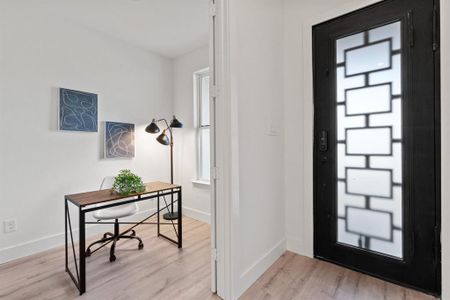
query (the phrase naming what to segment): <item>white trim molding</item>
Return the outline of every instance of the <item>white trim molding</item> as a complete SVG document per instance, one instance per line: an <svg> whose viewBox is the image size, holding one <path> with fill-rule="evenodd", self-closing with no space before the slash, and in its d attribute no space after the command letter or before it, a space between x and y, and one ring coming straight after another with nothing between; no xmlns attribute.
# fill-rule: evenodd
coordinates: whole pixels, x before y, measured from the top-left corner
<svg viewBox="0 0 450 300"><path fill-rule="evenodd" d="M301 239L296 237L297 236L289 236L289 234L286 238L286 247L289 251L302 255L308 251L305 249Z"/></svg>
<svg viewBox="0 0 450 300"><path fill-rule="evenodd" d="M183 207L183 215L194 219L202 222L210 224L211 220L211 214L203 211L188 207L184 206Z"/></svg>
<svg viewBox="0 0 450 300"><path fill-rule="evenodd" d="M279 257L285 253L286 249L286 239L282 239L273 247L269 250L262 256L257 259L251 266L242 273L240 277L239 288L237 295L241 295L243 293L274 263Z"/></svg>
<svg viewBox="0 0 450 300"><path fill-rule="evenodd" d="M234 279L238 277L237 271L238 267L238 257L233 251L233 245L237 244L237 235L232 233L238 232L239 190L239 176L238 145L237 104L231 96L230 70L229 13L229 0L214 0L216 9L214 38L213 57L215 58L210 66L215 71L216 85L221 91L216 95L215 106L216 110L215 125L215 155L217 171L217 176L211 190L215 195L215 218L216 222L215 231L217 252L220 253L220 258L217 262L217 294L224 300L234 299L235 291L235 284Z"/></svg>
<svg viewBox="0 0 450 300"><path fill-rule="evenodd" d="M65 242L64 232L60 233L33 240L22 243L9 247L0 249L0 264L6 263L18 259L32 255L58 247L63 246ZM86 226L86 237L88 238L97 234L101 234L107 231L105 228L112 225L95 224ZM142 219L144 215L148 215L156 212L156 209L152 209L144 210L139 212L135 215L127 218L127 221L137 221ZM78 240L78 234L79 228L73 229L74 241Z"/></svg>
<svg viewBox="0 0 450 300"><path fill-rule="evenodd" d="M206 180L192 180L192 183L195 185L203 186L208 187L211 185L211 182Z"/></svg>

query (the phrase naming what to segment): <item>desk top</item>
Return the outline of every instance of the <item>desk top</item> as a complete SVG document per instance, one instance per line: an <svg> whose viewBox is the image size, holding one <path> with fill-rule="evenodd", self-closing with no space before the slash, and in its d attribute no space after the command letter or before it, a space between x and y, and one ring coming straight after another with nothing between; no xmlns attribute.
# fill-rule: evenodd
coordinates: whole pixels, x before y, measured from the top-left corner
<svg viewBox="0 0 450 300"><path fill-rule="evenodd" d="M76 194L66 195L65 198L73 203L78 206L84 206L96 204L109 201L118 200L131 197L164 191L181 188L181 186L157 181L155 182L145 183L146 190L141 193L137 193L126 195L126 196L113 193L111 189L100 190Z"/></svg>

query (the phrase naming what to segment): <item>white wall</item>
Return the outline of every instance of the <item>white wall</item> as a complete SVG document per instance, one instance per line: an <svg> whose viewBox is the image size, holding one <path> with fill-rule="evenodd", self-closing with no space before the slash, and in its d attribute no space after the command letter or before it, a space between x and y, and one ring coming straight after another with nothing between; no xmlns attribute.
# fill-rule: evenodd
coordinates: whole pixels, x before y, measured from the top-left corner
<svg viewBox="0 0 450 300"><path fill-rule="evenodd" d="M153 116L170 117L172 113L172 61L119 42L58 17L58 11L45 10L42 6L16 1L0 2L0 137L0 221L9 218L18 218L18 231L7 235L0 229L0 262L60 244L63 240L64 221L63 198L65 194L98 189L103 177L116 174L120 169L128 168L142 176L145 181L169 179L169 150L155 142L155 137L143 132ZM97 93L99 97L99 121L107 120L136 123L136 158L129 160L102 160L102 123L99 133L63 132L57 130L58 87L68 88Z"/></svg>
<svg viewBox="0 0 450 300"><path fill-rule="evenodd" d="M311 25L319 23L376 2L375 0L342 1L316 0L312 1L285 0L284 15L285 28L284 43L285 54L284 61L285 95L284 111L285 115L285 174L286 224L287 246L289 250L312 257L313 253L313 189L312 182L313 126L312 54L312 34ZM441 0L441 21L442 91L442 188L442 256L443 264L442 299L450 299L450 207L449 203L450 169L450 125L447 116L450 112L450 87L444 83L449 82L450 66L450 22L449 18L450 0ZM304 120L299 126L298 119Z"/></svg>
<svg viewBox="0 0 450 300"><path fill-rule="evenodd" d="M232 230L233 239L232 254L236 259L233 263L233 298L237 297L259 277L285 250L283 163L283 55L282 47L283 39L283 2L278 0L229 0L229 21L231 102L236 104L237 123L231 126L237 129L236 136L238 148L238 178L233 178L239 182L233 186L239 186L239 195L232 200L238 201L233 210L233 219L237 221ZM278 135L268 135L270 123Z"/></svg>
<svg viewBox="0 0 450 300"><path fill-rule="evenodd" d="M196 114L194 102L193 73L209 66L209 46L205 46L176 58L173 63L174 84L173 95L174 112L178 119L184 124L184 128L179 130L174 130L175 138L174 154L175 164L175 181L183 186L183 205L184 213L189 216L209 223L210 219L210 186L192 182L197 179L197 147Z"/></svg>
<svg viewBox="0 0 450 300"><path fill-rule="evenodd" d="M376 2L375 0L343 1L333 1L321 0L311 1L285 0L284 13L284 73L285 103L284 108L285 118L291 125L285 125L285 182L286 204L286 232L288 249L295 252L312 257L313 253L313 181L312 176L313 162L312 158L313 152L313 117L312 64L312 25L316 24Z"/></svg>

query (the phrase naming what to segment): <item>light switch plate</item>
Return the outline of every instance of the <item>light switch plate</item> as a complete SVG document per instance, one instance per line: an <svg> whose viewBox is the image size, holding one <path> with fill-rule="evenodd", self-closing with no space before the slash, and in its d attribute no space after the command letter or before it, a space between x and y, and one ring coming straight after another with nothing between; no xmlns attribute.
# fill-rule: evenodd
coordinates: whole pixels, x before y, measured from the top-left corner
<svg viewBox="0 0 450 300"><path fill-rule="evenodd" d="M17 220L15 219L6 219L8 220L4 220L3 225L4 223L4 233L9 233L17 231Z"/></svg>
<svg viewBox="0 0 450 300"><path fill-rule="evenodd" d="M270 136L277 136L278 134L278 132L276 128L275 127L273 122L269 122L268 126L267 127L267 135Z"/></svg>

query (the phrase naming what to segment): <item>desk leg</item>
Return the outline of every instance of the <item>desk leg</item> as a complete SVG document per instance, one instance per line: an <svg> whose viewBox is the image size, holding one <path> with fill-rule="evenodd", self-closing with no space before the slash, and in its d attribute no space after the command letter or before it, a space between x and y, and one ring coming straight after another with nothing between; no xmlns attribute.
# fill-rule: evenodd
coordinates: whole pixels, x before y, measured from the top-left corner
<svg viewBox="0 0 450 300"><path fill-rule="evenodd" d="M80 295L84 293L86 290L86 266L85 245L85 215L84 211L83 211L80 206L79 213L79 244L80 266L80 278L79 287Z"/></svg>
<svg viewBox="0 0 450 300"><path fill-rule="evenodd" d="M64 199L65 213L65 271L68 272L68 240L67 231L68 213L68 203L66 198Z"/></svg>
<svg viewBox="0 0 450 300"><path fill-rule="evenodd" d="M159 192L156 194L158 194L157 201L157 235L159 238L160 234L160 199Z"/></svg>
<svg viewBox="0 0 450 300"><path fill-rule="evenodd" d="M178 222L177 220L178 226L178 248L182 248L182 194L181 187L177 194L178 198ZM173 198L173 193L172 196Z"/></svg>

